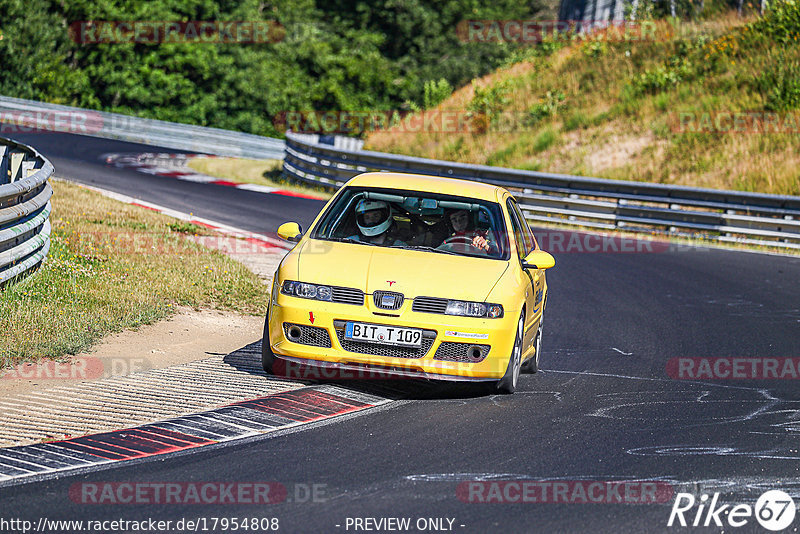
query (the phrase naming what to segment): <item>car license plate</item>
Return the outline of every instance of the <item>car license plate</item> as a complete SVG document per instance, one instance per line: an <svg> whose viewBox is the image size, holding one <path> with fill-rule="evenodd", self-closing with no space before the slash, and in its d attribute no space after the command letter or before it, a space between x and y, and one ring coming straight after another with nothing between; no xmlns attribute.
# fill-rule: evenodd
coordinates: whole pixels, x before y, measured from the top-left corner
<svg viewBox="0 0 800 534"><path fill-rule="evenodd" d="M420 347L422 338L422 330L418 329L385 326L351 322L347 322L345 330L345 338L354 341L372 342L382 344L415 347Z"/></svg>

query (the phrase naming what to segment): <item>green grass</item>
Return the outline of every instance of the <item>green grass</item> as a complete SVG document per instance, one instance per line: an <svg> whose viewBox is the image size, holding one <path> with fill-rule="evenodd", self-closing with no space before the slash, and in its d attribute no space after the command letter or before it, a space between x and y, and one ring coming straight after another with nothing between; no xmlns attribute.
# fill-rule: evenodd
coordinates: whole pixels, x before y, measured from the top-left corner
<svg viewBox="0 0 800 534"><path fill-rule="evenodd" d="M532 149L536 153L545 151L546 150L555 144L558 138L558 133L552 128L547 128L540 131L535 138L533 142Z"/></svg>
<svg viewBox="0 0 800 534"><path fill-rule="evenodd" d="M259 279L242 265L219 252L206 249L188 238L197 234L213 235L208 230L144 209L110 200L96 193L62 181L52 181L55 192L53 200L51 247L48 259L38 272L0 291L0 368L43 358L58 358L83 351L110 333L149 324L174 314L178 306L229 310L246 314L261 315L266 309L268 290Z"/></svg>

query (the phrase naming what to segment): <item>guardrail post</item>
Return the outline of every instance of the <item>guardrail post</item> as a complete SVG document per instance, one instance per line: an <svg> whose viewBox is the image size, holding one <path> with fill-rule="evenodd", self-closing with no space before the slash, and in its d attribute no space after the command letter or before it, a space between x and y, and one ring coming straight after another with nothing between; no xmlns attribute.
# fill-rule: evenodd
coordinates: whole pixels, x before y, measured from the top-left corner
<svg viewBox="0 0 800 534"><path fill-rule="evenodd" d="M21 164L21 174L20 178L25 178L29 176L35 172L35 162L31 161L23 161Z"/></svg>
<svg viewBox="0 0 800 534"><path fill-rule="evenodd" d="M10 183L9 169L8 167L7 146L0 146L0 185Z"/></svg>
<svg viewBox="0 0 800 534"><path fill-rule="evenodd" d="M24 154L20 153L13 153L13 151L10 155L10 178L9 183L13 183L19 178L18 174L22 163L24 158Z"/></svg>

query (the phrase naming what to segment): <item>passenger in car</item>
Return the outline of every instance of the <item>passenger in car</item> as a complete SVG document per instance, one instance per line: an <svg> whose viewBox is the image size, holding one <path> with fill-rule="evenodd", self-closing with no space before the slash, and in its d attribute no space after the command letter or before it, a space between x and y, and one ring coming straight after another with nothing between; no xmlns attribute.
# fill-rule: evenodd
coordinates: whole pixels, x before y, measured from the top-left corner
<svg viewBox="0 0 800 534"><path fill-rule="evenodd" d="M485 252L490 255L496 255L499 251L496 241L493 234L489 229L483 230L474 228L472 213L467 210L461 209L446 212L446 219L452 230L447 238L444 240L443 245L470 245Z"/></svg>

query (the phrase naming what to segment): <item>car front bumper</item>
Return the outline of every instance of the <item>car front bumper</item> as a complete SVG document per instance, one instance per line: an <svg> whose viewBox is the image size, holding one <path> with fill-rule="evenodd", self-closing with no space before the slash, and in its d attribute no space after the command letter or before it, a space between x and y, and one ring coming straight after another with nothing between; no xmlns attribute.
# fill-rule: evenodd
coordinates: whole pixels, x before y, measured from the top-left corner
<svg viewBox="0 0 800 534"><path fill-rule="evenodd" d="M493 319L453 316L411 311L412 301L407 299L400 309L390 312L374 308L369 297L363 306L317 301L279 294L273 296L268 318L270 346L274 354L287 361L353 373L371 371L370 376L392 375L447 380L498 380L505 374L513 345L519 310L505 310L504 317ZM344 338L344 328L347 321L390 326L423 329L423 346L418 350L397 348L387 345L350 341ZM460 362L441 358L459 358Z"/></svg>

